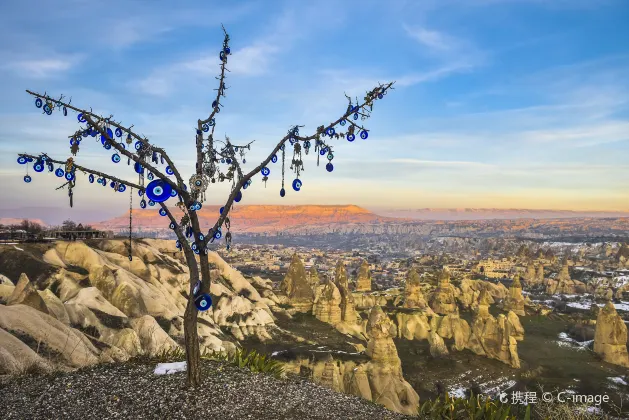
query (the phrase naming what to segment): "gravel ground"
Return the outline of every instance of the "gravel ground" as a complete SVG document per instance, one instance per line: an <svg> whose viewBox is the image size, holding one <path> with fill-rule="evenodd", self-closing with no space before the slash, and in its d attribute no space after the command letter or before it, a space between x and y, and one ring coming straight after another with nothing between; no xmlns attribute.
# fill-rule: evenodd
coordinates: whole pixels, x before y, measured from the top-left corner
<svg viewBox="0 0 629 420"><path fill-rule="evenodd" d="M357 419L400 419L407 418L361 398L338 393L297 377L279 379L263 374L253 374L246 370L212 361L202 361L202 386L196 390L185 389L185 372L163 375L152 374L156 364L130 364L100 365L68 373L57 373L49 375L30 375L11 378L0 384L0 418L7 419L179 419Z"/></svg>

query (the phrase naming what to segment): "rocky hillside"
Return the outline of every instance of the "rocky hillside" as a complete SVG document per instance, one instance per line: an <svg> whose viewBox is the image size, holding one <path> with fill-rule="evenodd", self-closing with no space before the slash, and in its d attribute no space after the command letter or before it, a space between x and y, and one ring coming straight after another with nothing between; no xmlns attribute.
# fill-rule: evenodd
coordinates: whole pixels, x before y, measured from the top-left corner
<svg viewBox="0 0 629 420"><path fill-rule="evenodd" d="M99 362L122 361L138 355L155 355L183 344L183 318L189 281L188 271L174 245L174 241L142 240L133 242L133 262L128 260L126 242L114 240L89 243L77 242L59 242L52 244L0 245L0 374L13 373L36 367L40 370L81 367ZM277 299L264 280L257 278L250 283L237 271L228 266L217 254L211 253L214 307L199 317L199 334L203 349L223 351L233 349L237 340L252 336L261 341L270 339L269 330L275 328L271 307Z"/></svg>
<svg viewBox="0 0 629 420"><path fill-rule="evenodd" d="M334 225L342 226L350 224L377 224L387 222L391 219L376 215L360 207L352 205L335 206L331 205L301 205L289 206L267 205L236 205L230 212L230 218L232 222L232 229L236 232L276 232L298 228ZM159 214L158 208L134 209L134 227L150 230L167 230L167 224ZM219 215L220 206L204 206L198 213L201 229L208 229L213 226ZM97 229L117 231L128 229L128 213L116 218L98 223L92 225ZM173 213L179 218L180 214L179 209L172 208Z"/></svg>

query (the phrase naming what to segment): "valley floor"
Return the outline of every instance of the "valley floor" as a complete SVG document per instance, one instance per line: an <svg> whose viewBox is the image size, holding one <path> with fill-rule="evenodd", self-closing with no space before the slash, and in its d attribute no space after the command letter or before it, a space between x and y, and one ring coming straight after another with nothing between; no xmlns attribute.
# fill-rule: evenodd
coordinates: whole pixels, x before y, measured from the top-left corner
<svg viewBox="0 0 629 420"><path fill-rule="evenodd" d="M2 419L49 418L108 419L112 418L177 419L217 418L222 419L402 419L407 417L388 411L383 407L357 397L341 394L299 378L278 379L264 374L256 374L217 362L203 360L202 365L202 386L196 390L190 390L185 387L185 372L165 375L154 375L155 363L102 364L69 373L56 373L49 375L27 375L9 378L0 383L0 399L1 415Z"/></svg>

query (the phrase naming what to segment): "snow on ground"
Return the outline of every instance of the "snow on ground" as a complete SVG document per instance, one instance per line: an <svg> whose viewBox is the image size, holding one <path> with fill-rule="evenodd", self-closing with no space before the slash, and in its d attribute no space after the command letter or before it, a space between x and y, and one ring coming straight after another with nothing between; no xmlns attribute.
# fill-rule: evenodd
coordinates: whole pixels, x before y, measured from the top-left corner
<svg viewBox="0 0 629 420"><path fill-rule="evenodd" d="M25 251L23 249L18 247L14 245L14 247L15 249L21 251Z"/></svg>
<svg viewBox="0 0 629 420"><path fill-rule="evenodd" d="M622 377L607 377L608 380L617 384L624 385L629 385Z"/></svg>
<svg viewBox="0 0 629 420"><path fill-rule="evenodd" d="M449 388L448 393L450 397L459 398L466 398L466 388L460 387L458 388L450 389Z"/></svg>
<svg viewBox="0 0 629 420"><path fill-rule="evenodd" d="M578 309L589 310L591 306L594 302L591 300L584 300L577 302L570 302L566 304L567 306ZM613 303L614 307L619 311L625 311L629 312L629 302L622 301L619 303ZM602 308L606 305L603 303L597 303L598 306Z"/></svg>
<svg viewBox="0 0 629 420"><path fill-rule="evenodd" d="M562 332L558 334L559 340L555 341L558 346L563 347L567 347L572 348L578 351L589 350L589 345L595 340L590 340L582 342L572 339L566 332Z"/></svg>
<svg viewBox="0 0 629 420"><path fill-rule="evenodd" d="M154 370L154 374L159 375L170 374L178 372L186 372L186 361L181 362L163 363L159 363Z"/></svg>

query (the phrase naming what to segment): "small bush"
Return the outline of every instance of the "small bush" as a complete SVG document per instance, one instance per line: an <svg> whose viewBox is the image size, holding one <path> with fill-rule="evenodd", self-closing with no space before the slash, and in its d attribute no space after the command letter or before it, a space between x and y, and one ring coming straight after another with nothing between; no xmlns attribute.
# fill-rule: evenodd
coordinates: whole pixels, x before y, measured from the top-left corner
<svg viewBox="0 0 629 420"><path fill-rule="evenodd" d="M278 377L282 376L284 371L281 362L272 359L267 355L259 353L254 350L238 349L231 354L206 350L201 355L201 359L218 361L242 368L246 368L255 373L263 373ZM184 348L175 348L173 349L166 349L150 359L162 363L184 360L186 356Z"/></svg>
<svg viewBox="0 0 629 420"><path fill-rule="evenodd" d="M439 397L433 400L429 400L420 405L419 414L419 418L429 419L452 420L514 420L519 419L530 420L530 407L522 407L523 413L517 413L513 406L495 401L484 397L471 395L469 399L450 397L447 393L444 397Z"/></svg>

